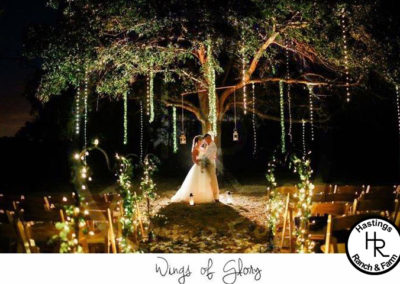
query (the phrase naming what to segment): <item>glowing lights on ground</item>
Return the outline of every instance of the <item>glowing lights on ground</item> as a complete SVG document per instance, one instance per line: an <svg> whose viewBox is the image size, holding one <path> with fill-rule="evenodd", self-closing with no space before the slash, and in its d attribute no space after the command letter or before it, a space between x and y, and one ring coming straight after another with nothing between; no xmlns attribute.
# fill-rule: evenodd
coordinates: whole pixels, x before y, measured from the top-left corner
<svg viewBox="0 0 400 284"><path fill-rule="evenodd" d="M282 153L285 153L286 151L285 130L285 123L284 104L284 103L283 84L283 80L279 81L280 102L280 115L281 133L281 149Z"/></svg>
<svg viewBox="0 0 400 284"><path fill-rule="evenodd" d="M190 193L189 199L189 203L192 207L194 204L194 197L193 193Z"/></svg>

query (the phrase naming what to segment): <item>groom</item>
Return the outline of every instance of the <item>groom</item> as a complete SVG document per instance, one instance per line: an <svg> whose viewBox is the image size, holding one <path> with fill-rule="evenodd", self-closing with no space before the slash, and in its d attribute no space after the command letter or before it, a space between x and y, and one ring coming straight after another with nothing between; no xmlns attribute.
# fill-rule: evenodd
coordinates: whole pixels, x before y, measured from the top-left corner
<svg viewBox="0 0 400 284"><path fill-rule="evenodd" d="M211 185L215 201L219 203L219 189L218 182L216 174L216 166L217 150L217 146L213 140L211 135L207 133L203 137L204 140L207 144L208 145L206 149L205 155L208 159L210 161L210 165L207 167L207 171L211 179Z"/></svg>

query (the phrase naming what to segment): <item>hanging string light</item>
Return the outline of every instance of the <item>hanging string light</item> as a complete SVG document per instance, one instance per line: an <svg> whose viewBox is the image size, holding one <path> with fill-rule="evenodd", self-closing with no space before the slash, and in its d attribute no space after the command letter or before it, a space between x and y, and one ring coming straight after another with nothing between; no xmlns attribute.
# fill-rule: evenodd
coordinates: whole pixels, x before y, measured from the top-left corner
<svg viewBox="0 0 400 284"><path fill-rule="evenodd" d="M81 101L80 92L80 88L78 85L77 92L75 99L75 134L78 135L80 134L80 99Z"/></svg>
<svg viewBox="0 0 400 284"><path fill-rule="evenodd" d="M234 95L233 93L234 103L234 124L233 137L233 141L238 141L239 139L239 135L237 129L237 119L236 102L236 89L234 89Z"/></svg>
<svg viewBox="0 0 400 284"><path fill-rule="evenodd" d="M400 94L399 87L400 86L396 85L396 104L397 110L398 122L398 126L399 136L400 134Z"/></svg>
<svg viewBox="0 0 400 284"><path fill-rule="evenodd" d="M208 44L207 49L208 60L207 58L208 66L208 68L207 73L209 85L208 91L209 111L209 121L210 121L213 134L215 137L217 134L217 120L216 99L215 74L215 70L212 53L211 43L209 40Z"/></svg>
<svg viewBox="0 0 400 284"><path fill-rule="evenodd" d="M256 84L252 83L252 118L253 136L253 156L257 155L256 154L257 146L257 139L255 115L255 99L256 101L255 94L255 85Z"/></svg>
<svg viewBox="0 0 400 284"><path fill-rule="evenodd" d="M309 95L309 109L310 127L311 137L311 141L314 141L314 116L313 99L314 94L313 87L313 86L308 85Z"/></svg>
<svg viewBox="0 0 400 284"><path fill-rule="evenodd" d="M89 81L87 68L86 68L85 72L85 76L84 93L84 145L86 149L87 147L87 131L88 113L88 81Z"/></svg>
<svg viewBox="0 0 400 284"><path fill-rule="evenodd" d="M281 149L282 153L285 153L286 151L285 132L285 123L284 104L283 83L283 82L281 79L279 82L280 100L280 115L281 133Z"/></svg>
<svg viewBox="0 0 400 284"><path fill-rule="evenodd" d="M151 124L154 120L154 74L152 70L150 70L149 75L147 78L147 114L149 117L149 121Z"/></svg>
<svg viewBox="0 0 400 284"><path fill-rule="evenodd" d="M182 145L186 144L186 137L184 127L184 116L183 99L183 95L181 95L181 132L179 140L180 138L180 144L182 144Z"/></svg>
<svg viewBox="0 0 400 284"><path fill-rule="evenodd" d="M290 143L292 143L292 121L291 102L291 94L290 92L291 88L290 84L287 84L287 89L288 109L288 113L289 123L288 134ZM285 43L286 49L285 48L286 62L286 79L288 80L290 79L289 58L288 41L289 40L285 39Z"/></svg>
<svg viewBox="0 0 400 284"><path fill-rule="evenodd" d="M143 144L144 132L143 134L144 126L144 121L143 117L144 113L143 108L143 104L141 100L140 103L140 156L139 154L140 161L143 161Z"/></svg>
<svg viewBox="0 0 400 284"><path fill-rule="evenodd" d="M123 97L123 124L124 130L123 143L125 146L128 142L128 99L127 92L124 92Z"/></svg>
<svg viewBox="0 0 400 284"><path fill-rule="evenodd" d="M247 114L247 89L245 80L246 70L246 64L245 59L244 48L243 46L242 57L242 73L243 91L243 106L244 114Z"/></svg>
<svg viewBox="0 0 400 284"><path fill-rule="evenodd" d="M346 24L346 11L344 7L341 12L341 24L343 40L344 58L344 64L346 80L346 101L349 102L350 100L350 86L349 67L348 53L347 36L347 32L348 30Z"/></svg>
<svg viewBox="0 0 400 284"><path fill-rule="evenodd" d="M306 138L305 134L306 130L306 123L304 119L302 121L302 139L303 153L303 157L305 157L307 152L306 143Z"/></svg>
<svg viewBox="0 0 400 284"><path fill-rule="evenodd" d="M178 150L177 141L177 119L176 108L177 107L173 106L173 151L175 154Z"/></svg>

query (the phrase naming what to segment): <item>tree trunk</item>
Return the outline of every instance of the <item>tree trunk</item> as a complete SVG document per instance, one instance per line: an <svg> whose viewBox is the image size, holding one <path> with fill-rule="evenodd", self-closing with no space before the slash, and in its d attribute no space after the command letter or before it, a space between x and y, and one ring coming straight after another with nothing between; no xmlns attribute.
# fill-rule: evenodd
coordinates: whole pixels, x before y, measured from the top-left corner
<svg viewBox="0 0 400 284"><path fill-rule="evenodd" d="M218 119L217 122L217 134L214 138L214 140L217 146L218 151L217 164L217 170L221 173L223 173L223 158L221 144L222 134L221 136L222 126L222 120ZM202 133L205 134L213 130L210 122L207 120L203 123L202 124Z"/></svg>

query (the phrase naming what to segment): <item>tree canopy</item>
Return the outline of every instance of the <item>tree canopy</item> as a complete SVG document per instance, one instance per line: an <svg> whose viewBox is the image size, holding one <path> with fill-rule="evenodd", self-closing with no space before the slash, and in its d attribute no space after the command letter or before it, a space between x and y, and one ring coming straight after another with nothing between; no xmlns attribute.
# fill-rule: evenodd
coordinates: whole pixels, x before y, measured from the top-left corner
<svg viewBox="0 0 400 284"><path fill-rule="evenodd" d="M232 94L252 84L263 85L269 82L274 83L263 92L257 93L257 106L247 110L261 117L279 121L279 104L271 103L278 100L277 82L284 83L292 89L293 122L301 122L301 109L308 100L306 96L300 96L305 86L318 88L320 92L312 94L322 100L326 95L341 94L345 102L346 87L363 86L371 70L394 85L400 80L398 48L400 40L396 29L400 21L388 13L393 5L392 1L334 1L253 0L249 1L153 0L120 1L94 0L52 0L48 4L60 13L60 20L56 27L33 29L29 45L32 56L42 58L43 73L37 95L43 101L70 88L81 89L87 75L91 91L103 97L122 98L126 92L131 99L143 99L146 95L146 80L155 80L158 85L156 98L169 106L174 105L190 112L208 128L210 123L210 91L216 93L214 118L220 122L233 105ZM323 102L316 109L320 118L324 119ZM246 107L246 101L237 102L237 107ZM386 18L376 18L380 15L387 14ZM45 36L45 40L37 40Z"/></svg>

